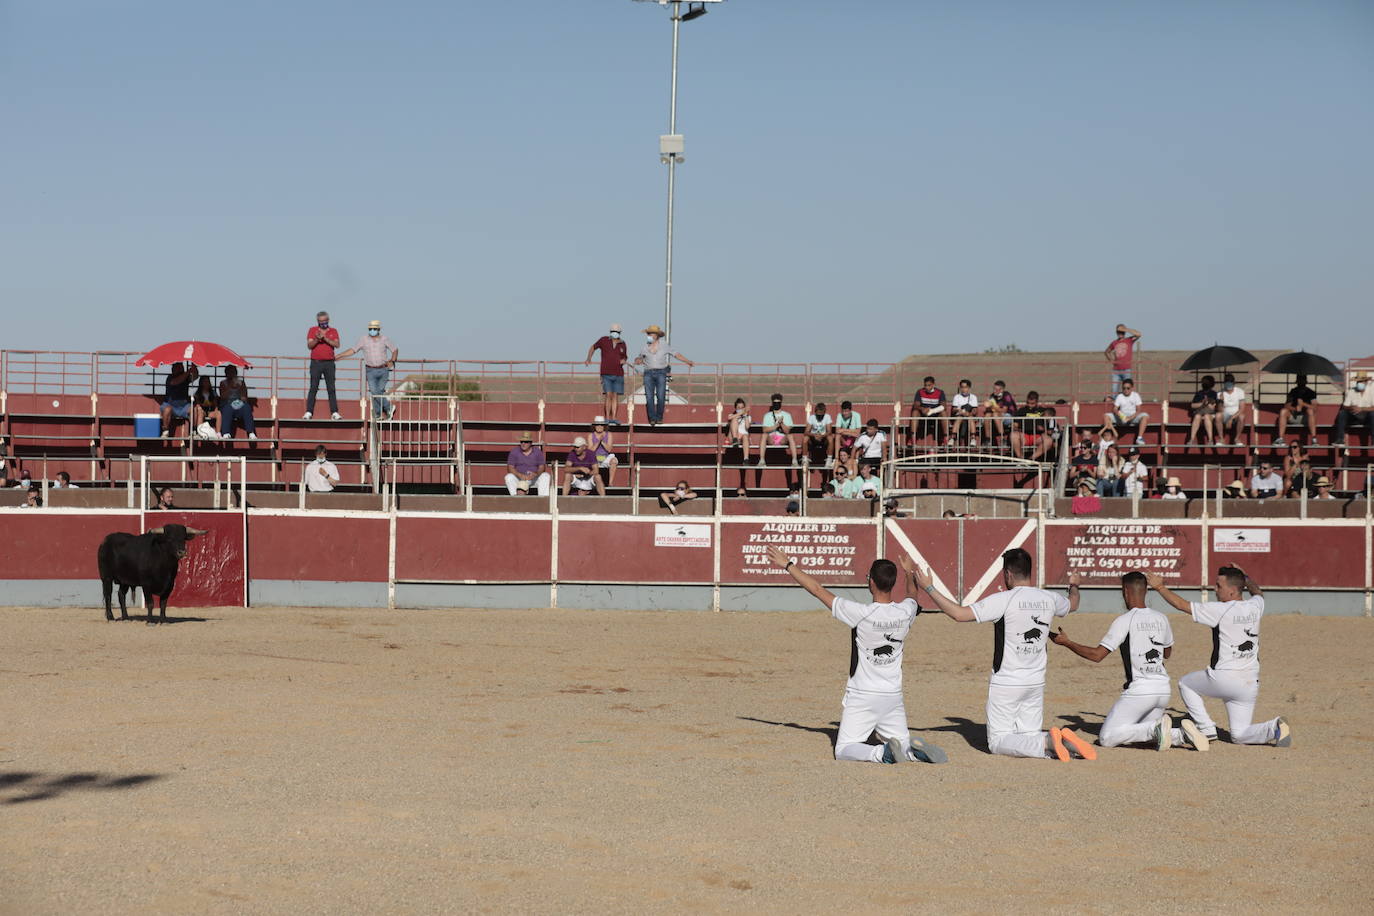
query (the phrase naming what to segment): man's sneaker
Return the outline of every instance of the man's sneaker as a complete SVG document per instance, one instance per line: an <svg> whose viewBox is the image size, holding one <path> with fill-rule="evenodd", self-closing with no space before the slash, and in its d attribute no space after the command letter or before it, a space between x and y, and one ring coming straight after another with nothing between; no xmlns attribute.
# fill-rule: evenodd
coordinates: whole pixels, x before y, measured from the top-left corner
<svg viewBox="0 0 1374 916"><path fill-rule="evenodd" d="M1049 733L1051 741L1051 745L1054 755L1058 760L1066 762L1071 759L1070 753L1065 746L1062 735L1062 730L1057 728L1050 728Z"/></svg>
<svg viewBox="0 0 1374 916"><path fill-rule="evenodd" d="M254 433L248 433L248 439L254 441L258 441L258 436Z"/></svg>
<svg viewBox="0 0 1374 916"><path fill-rule="evenodd" d="M1279 717L1277 721L1275 737L1275 746L1280 747L1291 747L1292 741L1292 735L1291 728L1285 717Z"/></svg>
<svg viewBox="0 0 1374 916"><path fill-rule="evenodd" d="M394 419L397 409L396 405L391 405L388 409L386 413L386 419L389 421Z"/></svg>
<svg viewBox="0 0 1374 916"><path fill-rule="evenodd" d="M825 469L829 469L833 468L834 464L834 460L833 456L831 457L827 457L824 466Z"/></svg>
<svg viewBox="0 0 1374 916"><path fill-rule="evenodd" d="M608 422L609 425L618 426L622 425L618 419L611 418Z"/></svg>
<svg viewBox="0 0 1374 916"><path fill-rule="evenodd" d="M1092 746L1077 736L1070 728L1059 729L1062 741L1074 752L1084 759L1090 761L1095 760L1097 756L1096 751Z"/></svg>
<svg viewBox="0 0 1374 916"><path fill-rule="evenodd" d="M1207 752L1209 748L1209 740L1191 719L1185 718L1179 721L1179 726L1187 742L1198 751Z"/></svg>
<svg viewBox="0 0 1374 916"><path fill-rule="evenodd" d="M341 415L337 412L333 412L331 415L331 420L337 421L342 419Z"/></svg>
<svg viewBox="0 0 1374 916"><path fill-rule="evenodd" d="M163 430L160 435L160 438L166 439L169 438L170 432L169 430Z"/></svg>
<svg viewBox="0 0 1374 916"><path fill-rule="evenodd" d="M1172 744L1172 721L1166 712L1156 724L1152 734L1152 739L1156 744L1157 751L1166 751Z"/></svg>
<svg viewBox="0 0 1374 916"><path fill-rule="evenodd" d="M304 413L303 418L305 420L310 420L314 418L312 412L308 411Z"/></svg>
<svg viewBox="0 0 1374 916"><path fill-rule="evenodd" d="M947 754L940 748L913 735L910 740L910 754L916 761L934 764L946 763L948 759Z"/></svg>
<svg viewBox="0 0 1374 916"><path fill-rule="evenodd" d="M894 764L906 760L906 750L905 743L899 738L891 738L886 741L882 757L882 762L886 764Z"/></svg>

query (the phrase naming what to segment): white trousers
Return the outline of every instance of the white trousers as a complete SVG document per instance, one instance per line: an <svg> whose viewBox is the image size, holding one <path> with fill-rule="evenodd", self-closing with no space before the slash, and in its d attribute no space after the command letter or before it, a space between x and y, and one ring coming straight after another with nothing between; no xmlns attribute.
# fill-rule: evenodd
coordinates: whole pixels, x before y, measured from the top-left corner
<svg viewBox="0 0 1374 916"><path fill-rule="evenodd" d="M871 693L846 689L842 704L842 715L835 747L835 759L840 760L862 761L881 763L884 750L882 745L875 746L865 743L874 732L885 741L896 736L909 744L910 736L902 694Z"/></svg>
<svg viewBox="0 0 1374 916"><path fill-rule="evenodd" d="M1123 692L1105 718L1099 734L1098 744L1104 748L1153 741L1153 729L1165 711L1170 698L1170 694L1148 695L1139 695ZM1183 746L1186 742L1181 729L1171 728L1171 746Z"/></svg>
<svg viewBox="0 0 1374 916"><path fill-rule="evenodd" d="M1252 724L1259 685L1258 679L1202 669L1183 676L1179 681L1179 692L1191 717L1201 731L1210 736L1216 734L1216 723L1208 714L1202 697L1211 697L1223 700L1226 708L1231 741L1238 744L1265 744L1274 739L1278 719L1272 719L1259 724Z"/></svg>
<svg viewBox="0 0 1374 916"><path fill-rule="evenodd" d="M538 495L543 496L549 496L550 479L550 475L547 471L539 475L533 482L536 486ZM513 474L506 474L505 481L509 494L513 496L517 495L519 483L524 482L520 478Z"/></svg>
<svg viewBox="0 0 1374 916"><path fill-rule="evenodd" d="M988 745L990 753L1018 757L1044 758L1048 754L1048 733L1041 730L1043 719L1043 684L1030 687L989 686L986 709Z"/></svg>

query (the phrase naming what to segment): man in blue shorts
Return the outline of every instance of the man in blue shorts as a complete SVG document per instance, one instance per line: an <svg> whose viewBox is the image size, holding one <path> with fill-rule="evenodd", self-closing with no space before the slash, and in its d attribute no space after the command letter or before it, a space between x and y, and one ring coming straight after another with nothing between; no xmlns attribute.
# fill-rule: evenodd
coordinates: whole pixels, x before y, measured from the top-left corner
<svg viewBox="0 0 1374 916"><path fill-rule="evenodd" d="M622 339L622 329L620 324L612 324L607 335L603 335L590 347L584 363L590 367L593 354L599 350L601 354L600 376L604 402L604 413L610 425L620 425L620 421L616 418L619 396L624 393L624 367L628 358L626 345Z"/></svg>
<svg viewBox="0 0 1374 916"><path fill-rule="evenodd" d="M190 386L197 381L199 374L197 367L192 365L187 369L182 362L177 362L172 365L166 381L165 395L161 408L161 438L168 438L172 425L176 419L189 420L191 409Z"/></svg>

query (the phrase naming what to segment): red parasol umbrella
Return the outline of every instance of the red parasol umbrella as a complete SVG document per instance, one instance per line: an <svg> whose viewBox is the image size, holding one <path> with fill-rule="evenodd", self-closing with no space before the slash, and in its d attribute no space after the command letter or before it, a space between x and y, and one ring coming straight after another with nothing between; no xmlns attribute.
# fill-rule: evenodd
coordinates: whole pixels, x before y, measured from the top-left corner
<svg viewBox="0 0 1374 916"><path fill-rule="evenodd" d="M158 367L177 362L182 362L200 366L233 365L246 368L252 368L250 363L230 348L215 343L199 341L177 341L164 344L150 351L136 361L135 366L149 366Z"/></svg>

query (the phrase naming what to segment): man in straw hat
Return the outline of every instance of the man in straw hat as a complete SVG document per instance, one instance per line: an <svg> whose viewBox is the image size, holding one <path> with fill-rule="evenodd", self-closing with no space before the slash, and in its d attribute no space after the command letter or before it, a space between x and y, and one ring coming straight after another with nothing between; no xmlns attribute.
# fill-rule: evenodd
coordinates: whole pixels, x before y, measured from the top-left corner
<svg viewBox="0 0 1374 916"><path fill-rule="evenodd" d="M651 427L663 421L668 378L671 358L675 356L690 367L696 365L681 353L671 348L664 339L665 331L655 323L645 329L646 343L634 359L634 365L643 366L644 386L647 416Z"/></svg>
<svg viewBox="0 0 1374 916"><path fill-rule="evenodd" d="M1310 498L1322 500L1332 500L1336 498L1331 492L1332 486L1332 481L1325 474L1317 477L1314 483L1315 495Z"/></svg>
<svg viewBox="0 0 1374 916"><path fill-rule="evenodd" d="M518 445L508 453L505 481L510 496L527 495L533 483L539 496L549 496L550 477L543 449L533 445L533 432L526 431L521 433Z"/></svg>
<svg viewBox="0 0 1374 916"><path fill-rule="evenodd" d="M364 355L365 373L368 390L372 397L373 417L377 419L384 418L388 420L394 418L395 408L385 396L388 388L390 373L400 355L398 349L388 337L382 334L380 320L373 320L368 323L366 332L353 347L339 354L335 360L341 360L359 351Z"/></svg>
<svg viewBox="0 0 1374 916"><path fill-rule="evenodd" d="M1374 430L1374 386L1369 385L1369 374L1363 370L1355 374L1346 392L1335 422L1331 441L1333 445L1344 445L1346 441L1346 433L1349 425L1362 425L1366 437Z"/></svg>
<svg viewBox="0 0 1374 916"><path fill-rule="evenodd" d="M617 416L619 396L624 393L624 382L625 368L628 358L627 345L622 339L622 326L617 323L612 323L607 334L597 339L590 347L585 359L585 365L590 366L594 353L600 350L600 377L604 403L605 415L612 425L620 425Z"/></svg>

